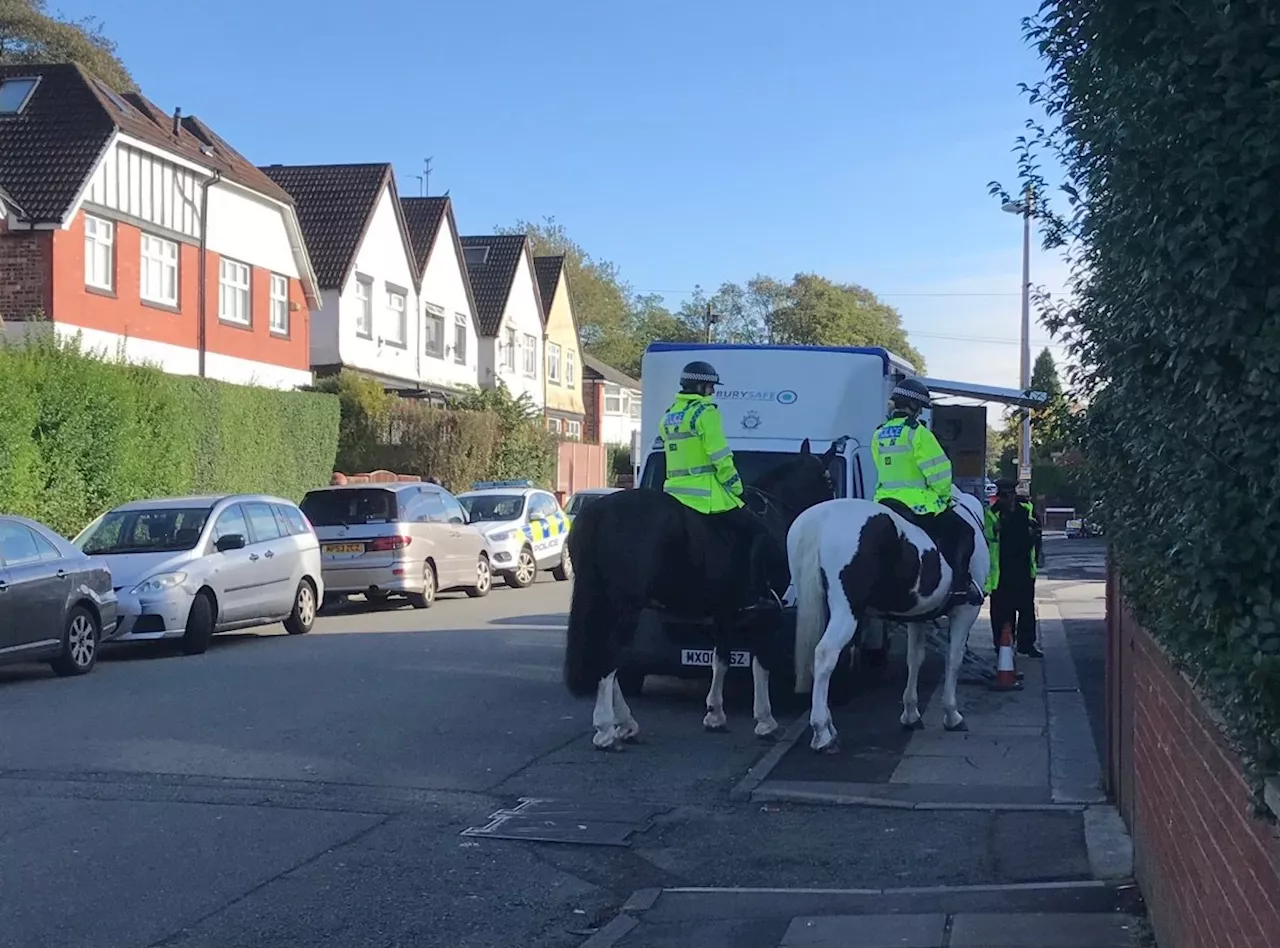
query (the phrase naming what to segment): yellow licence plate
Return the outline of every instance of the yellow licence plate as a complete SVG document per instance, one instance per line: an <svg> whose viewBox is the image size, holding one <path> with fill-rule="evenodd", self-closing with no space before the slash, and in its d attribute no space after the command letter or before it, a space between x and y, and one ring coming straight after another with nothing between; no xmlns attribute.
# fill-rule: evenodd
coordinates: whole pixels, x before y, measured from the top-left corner
<svg viewBox="0 0 1280 948"><path fill-rule="evenodd" d="M344 543L342 544L328 544L324 546L323 551L327 554L354 553L363 553L365 548L364 543Z"/></svg>

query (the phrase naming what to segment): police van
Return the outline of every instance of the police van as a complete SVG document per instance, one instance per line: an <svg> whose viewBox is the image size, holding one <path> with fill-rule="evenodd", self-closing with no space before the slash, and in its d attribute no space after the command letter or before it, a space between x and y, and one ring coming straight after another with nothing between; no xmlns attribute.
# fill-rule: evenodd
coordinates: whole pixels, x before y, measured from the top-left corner
<svg viewBox="0 0 1280 948"><path fill-rule="evenodd" d="M556 581L568 581L573 574L566 541L571 523L553 494L528 480L475 482L471 490L455 495L468 514L469 523L484 533L492 551L492 568L512 587L525 588L533 584L539 570L550 569Z"/></svg>
<svg viewBox="0 0 1280 948"><path fill-rule="evenodd" d="M680 388L679 377L684 364L699 359L713 364L721 379L714 396L739 474L748 486L798 457L802 442L808 439L816 456L837 445L829 470L836 497L872 498L877 478L870 445L876 428L885 420L892 388L904 377L918 377L935 394L1008 404L1039 405L1043 394L922 377L909 361L882 348L680 343L655 342L648 347L642 361L643 404L640 440L645 449L638 488L661 490L665 479L665 457L660 432L661 419ZM631 693L638 691L647 673L681 677L707 676L711 662L709 628L653 613L641 620L662 625L663 655L649 653L619 675ZM731 669L750 668L750 655L736 650L731 659ZM783 609L784 634L794 634L794 608ZM922 422L931 424L931 412L923 413Z"/></svg>

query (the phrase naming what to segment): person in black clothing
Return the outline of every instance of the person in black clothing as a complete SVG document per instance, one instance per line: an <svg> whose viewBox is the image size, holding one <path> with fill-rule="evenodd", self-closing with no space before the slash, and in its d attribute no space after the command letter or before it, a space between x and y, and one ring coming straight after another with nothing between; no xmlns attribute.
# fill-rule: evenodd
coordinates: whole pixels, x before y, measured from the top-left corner
<svg viewBox="0 0 1280 948"><path fill-rule="evenodd" d="M1000 632L1006 623L1014 625L1017 652L1024 657L1041 658L1043 654L1036 645L1035 586L1036 571L1043 559L1040 527L1033 514L1030 503L1017 496L1015 482L1001 479L998 483L994 509L996 513L999 566L999 582L990 597L990 615L994 644L998 649Z"/></svg>

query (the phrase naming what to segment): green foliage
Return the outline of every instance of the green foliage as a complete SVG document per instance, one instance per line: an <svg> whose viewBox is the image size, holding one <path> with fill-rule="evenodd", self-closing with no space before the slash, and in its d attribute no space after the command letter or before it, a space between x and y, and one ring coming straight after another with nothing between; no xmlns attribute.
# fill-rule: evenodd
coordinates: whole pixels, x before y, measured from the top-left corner
<svg viewBox="0 0 1280 948"><path fill-rule="evenodd" d="M500 417L492 411L468 411L437 408L399 401L388 412L391 432L390 443L376 445L368 456L366 470L386 469L397 473L436 477L446 488L455 492L465 490L475 481L489 478L500 439Z"/></svg>
<svg viewBox="0 0 1280 948"><path fill-rule="evenodd" d="M20 345L0 346L0 495L0 510L31 516L70 536L104 511L128 500L188 493L265 492L298 499L309 489L328 481L337 441L338 405L336 399L304 393L275 391L165 374L151 367L116 364L81 351L78 341L60 342L41 332Z"/></svg>
<svg viewBox="0 0 1280 948"><path fill-rule="evenodd" d="M1047 244L1065 247L1073 270L1073 301L1048 308L1045 322L1068 341L1081 369L1074 381L1090 403L1081 437L1113 550L1133 613L1193 676L1226 721L1256 780L1280 769L1280 509L1275 433L1280 421L1280 267L1280 51L1280 6L1264 3L1050 0L1024 26L1047 66L1047 79L1028 90L1053 127L1035 126L1021 143L1020 178L1039 198L1036 214L1047 230ZM1065 209L1051 207L1040 162L1046 153L1066 170Z"/></svg>
<svg viewBox="0 0 1280 948"><path fill-rule="evenodd" d="M136 84L116 54L116 44L103 33L101 21L95 17L70 20L49 13L46 0L0 0L0 64L25 64L78 62L118 92L135 91Z"/></svg>
<svg viewBox="0 0 1280 948"><path fill-rule="evenodd" d="M504 385L492 389L472 390L452 400L453 409L491 412L497 419L496 443L484 480L529 479L542 486L553 487L558 457L558 443L554 435L548 431L542 415L526 394L514 399Z"/></svg>
<svg viewBox="0 0 1280 948"><path fill-rule="evenodd" d="M390 429L391 411L398 400L379 383L355 372L344 370L337 375L318 380L315 390L338 396L340 406L339 438L335 464L336 470L349 473L366 472L380 468L371 460L387 440ZM417 473L406 471L397 471L397 473Z"/></svg>

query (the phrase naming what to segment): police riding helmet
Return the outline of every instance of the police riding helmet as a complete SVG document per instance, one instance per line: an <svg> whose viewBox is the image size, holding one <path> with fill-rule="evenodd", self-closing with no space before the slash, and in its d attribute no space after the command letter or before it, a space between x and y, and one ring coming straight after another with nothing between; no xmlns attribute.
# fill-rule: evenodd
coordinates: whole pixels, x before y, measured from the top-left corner
<svg viewBox="0 0 1280 948"><path fill-rule="evenodd" d="M694 394L709 393L714 390L714 386L720 381L717 371L712 365L704 361L694 361L687 364L681 372L680 381L682 392Z"/></svg>
<svg viewBox="0 0 1280 948"><path fill-rule="evenodd" d="M922 410L931 407L931 397L928 388L916 378L903 378L894 388L891 395L891 404L893 408L907 413L913 416L917 414Z"/></svg>

